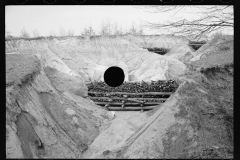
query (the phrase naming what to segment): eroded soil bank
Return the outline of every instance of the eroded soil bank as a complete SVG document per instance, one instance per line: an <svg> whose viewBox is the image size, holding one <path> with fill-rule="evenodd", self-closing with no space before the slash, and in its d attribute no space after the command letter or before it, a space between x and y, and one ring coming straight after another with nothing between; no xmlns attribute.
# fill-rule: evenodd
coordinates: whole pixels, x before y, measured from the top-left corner
<svg viewBox="0 0 240 160"><path fill-rule="evenodd" d="M48 78L43 69L43 67L37 57L33 55L7 55L7 74L6 95L7 99L6 104L6 145L7 157L12 158L17 158L21 157L30 158L80 158L83 152L87 150L89 146L99 133L99 127L104 120L106 120L107 112L101 109L93 103L76 93L71 90L71 86L66 87L68 80L75 78L68 75L63 76L59 76L56 74L51 74L53 77ZM52 84L54 76L59 82Z"/></svg>
<svg viewBox="0 0 240 160"><path fill-rule="evenodd" d="M186 76L179 79L182 83L176 92L152 115L148 118L144 118L146 113L141 113L137 112L131 116L129 112L124 115L124 120L119 114L94 141L84 156L87 158L191 158L233 158L233 78L228 69L220 73L213 69L212 74L220 76L216 79L213 79L200 73L194 72L189 72ZM132 122L134 125L130 126ZM129 119L131 123L129 125Z"/></svg>
<svg viewBox="0 0 240 160"><path fill-rule="evenodd" d="M167 57L163 58L169 63L161 63L160 67L157 60L152 68L147 68L148 64L155 56L149 58L142 66L138 66L144 56L139 59L133 59L139 53L139 48L143 43L137 43L140 38L124 37L136 42L135 45L126 40L120 42L121 46L110 40L94 39L95 45L94 52L89 50L94 43L87 44L87 40L82 38L80 42L76 39L47 40L30 42L26 40L19 42L7 42L7 51L12 51L11 55L6 53L6 158L192 158L233 158L233 55L231 47L215 48L211 50L211 46L205 47L208 52L200 48L197 53L191 54L190 58L196 54L197 60L189 63L186 71L181 75L176 76L173 64L176 60L185 70L185 64L176 59L185 55L184 46L175 46L176 52L177 48L184 50L182 56L175 54L174 49L165 55L172 57L168 62ZM179 87L164 104L160 105L152 111L146 112L117 112L114 119L109 112L94 104L87 96L86 79L85 75L99 79L99 75L89 69L93 66L97 68L102 64L110 65L110 63L102 61L100 65L94 65L95 61L100 60L97 56L97 51L102 44L102 53L108 53L120 58L113 48L118 48L119 53L123 53L123 46L128 47L128 52L124 52L126 61L132 59L131 67L140 67L139 71L133 71L135 76L150 77L160 71L160 77L165 77L165 73L169 73L169 77L174 77L180 83ZM164 42L161 38L145 38L145 40L154 47L159 47L157 42ZM74 53L67 47L70 41L75 46L82 41L82 48L75 48ZM85 70L88 74L83 74L84 62L89 62ZM76 59L72 58L81 51L81 55ZM170 37L168 45L174 48ZM146 55L148 51L143 51L141 55ZM180 43L177 39L174 43ZM94 62L88 59L94 59L96 55ZM76 65L78 61L81 66ZM170 72L165 71L170 68ZM153 68L155 72L150 72ZM91 55L85 57L82 55Z"/></svg>

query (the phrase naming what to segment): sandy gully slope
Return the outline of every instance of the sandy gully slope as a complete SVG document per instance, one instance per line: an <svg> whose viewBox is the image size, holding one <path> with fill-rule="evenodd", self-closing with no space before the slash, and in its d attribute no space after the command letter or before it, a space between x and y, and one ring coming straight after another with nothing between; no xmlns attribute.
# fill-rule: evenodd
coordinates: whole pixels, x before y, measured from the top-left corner
<svg viewBox="0 0 240 160"><path fill-rule="evenodd" d="M188 46L188 40L185 38L166 35L160 36L123 36L103 37L99 36L93 37L74 37L52 38L42 38L30 40L14 40L6 41L6 53L31 54L39 54L45 62L45 64L55 69L59 63L61 67L60 70L64 72L70 72L70 70L63 66L66 64L72 71L71 75L79 75L86 80L103 80L103 74L108 67L113 66L118 66L122 68L126 76L125 81L139 81L143 80L146 81L162 79L167 79L171 77L175 77L181 74L183 74L186 68L184 64L177 59L183 59L184 55L192 55L192 51ZM150 52L146 49L142 48L152 48L150 47L166 48L170 50L169 55L164 56ZM173 56L177 54L182 56Z"/></svg>
<svg viewBox="0 0 240 160"><path fill-rule="evenodd" d="M80 158L84 152L89 148L96 148L98 145L90 145L99 134L99 128L103 122L108 120L109 114L104 110L87 99L87 89L85 83L86 80L101 80L104 72L106 68L112 65L117 65L124 69L128 80L130 75L132 80L149 79L166 79L169 73L173 76L184 72L185 66L178 60L164 57L147 51L141 48L142 45L162 45L166 47L170 47L176 43L182 43L181 39L169 38L169 42L162 42L165 37L147 37L146 39L139 37L97 37L90 39L79 37L51 39L46 38L35 40L20 40L6 41L6 95L7 99L6 104L6 113L7 117L6 122L6 149L7 158ZM130 127L127 128L125 138L134 133L131 125L122 119L123 124L118 127L124 127L126 123ZM171 74L171 67L178 67L180 72ZM154 44L155 41L160 42ZM169 71L167 75L165 71ZM138 115L134 116L138 119ZM146 120L143 118L141 122Z"/></svg>
<svg viewBox="0 0 240 160"><path fill-rule="evenodd" d="M219 67L211 66L200 73L195 71L191 74L180 75L185 72L185 65L179 60L186 54L189 59L188 51L183 49L187 42L182 38L178 38L162 36L135 37L131 36L123 37L100 37L90 38L73 37L32 40L22 40L6 41L6 146L6 152L7 158L192 158L232 158L233 134L232 114L233 110L233 69L232 60L228 58L230 66L223 65ZM177 91L150 117L143 113L137 112L117 113L115 119L111 119L109 113L93 103L87 97L87 89L84 81L91 80L101 80L104 69L113 64L117 64L124 69L127 74L128 80L141 80L162 79L177 76L181 84ZM148 52L140 47L164 47L172 49L169 55L161 56ZM181 51L176 48L181 48L182 52L180 57L175 51ZM208 56L209 64L212 58L216 61L215 56ZM202 62L195 62L201 67Z"/></svg>
<svg viewBox="0 0 240 160"><path fill-rule="evenodd" d="M124 112L116 112L116 117L112 120L106 123L102 126L101 126L99 135L89 147L89 149L85 152L83 157L86 158L103 158L107 155L111 154L112 151L124 146L126 140L143 127L143 126L146 122L148 118L146 112L140 113L142 112L130 111L126 111Z"/></svg>
<svg viewBox="0 0 240 160"><path fill-rule="evenodd" d="M105 119L103 114L107 115L106 111L102 110L94 104L80 96L75 88L76 94L71 88L68 83L71 81L77 83L76 77L67 76L62 73L61 74L56 71L52 73L49 79L43 69L39 59L36 56L27 54L20 55L6 54L6 82L7 80L6 89L6 153L8 158L79 158L84 151L88 149L88 145L96 138L99 133L99 129L98 128ZM79 87L82 93L87 91ZM58 80L57 83L53 80Z"/></svg>
<svg viewBox="0 0 240 160"><path fill-rule="evenodd" d="M209 56L193 63L195 70L190 71L183 76L177 78L182 82L177 91L150 117L137 127L135 133L128 135L123 132L131 129L127 123L136 120L140 121L142 115L134 116L130 118L126 115L126 119L114 125L114 120L109 127L96 138L84 156L88 158L177 158L175 159L183 158L189 159L204 158L229 158L233 157L233 53L230 48L226 53L220 47L218 51L212 51L213 56ZM118 126L125 124L124 130ZM116 123L120 119L116 118ZM120 134L115 134L117 130ZM119 142L115 143L118 138ZM222 51L220 55L219 51Z"/></svg>

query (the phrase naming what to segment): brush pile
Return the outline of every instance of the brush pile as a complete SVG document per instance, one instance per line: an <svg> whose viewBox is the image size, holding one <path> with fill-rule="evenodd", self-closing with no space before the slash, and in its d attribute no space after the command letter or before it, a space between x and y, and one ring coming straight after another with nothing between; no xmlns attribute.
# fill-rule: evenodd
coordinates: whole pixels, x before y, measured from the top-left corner
<svg viewBox="0 0 240 160"><path fill-rule="evenodd" d="M141 81L143 82L125 82L121 85L117 87L112 87L108 86L105 82L100 82L94 81L87 84L89 93L90 92L101 92L105 93L114 92L124 92L133 93L152 92L174 92L178 86L178 85L175 80L162 81L164 80L161 80L157 81L153 81L149 83L147 82Z"/></svg>
<svg viewBox="0 0 240 160"><path fill-rule="evenodd" d="M107 99L102 99L102 97L106 97L107 92L108 93L119 92L131 93L135 93L137 94L129 95L128 94L128 98L143 98L142 94L138 94L138 93L161 92L173 92L177 89L178 85L175 80L162 81L164 80L161 80L157 81L153 81L149 83L144 81L140 82L125 82L120 86L116 87L112 87L108 86L105 82L100 82L94 81L87 84L88 88L88 93L90 97L99 97L98 102L106 102ZM168 98L169 94L163 95L165 94L159 95L150 94L148 95L144 95L144 99L145 98ZM117 94L113 96L116 97L123 98L123 95L119 94ZM153 100L145 100L148 102L155 102L155 100L151 99ZM122 100L116 100L115 98L114 102L122 102ZM91 92L96 92L99 94L94 94Z"/></svg>

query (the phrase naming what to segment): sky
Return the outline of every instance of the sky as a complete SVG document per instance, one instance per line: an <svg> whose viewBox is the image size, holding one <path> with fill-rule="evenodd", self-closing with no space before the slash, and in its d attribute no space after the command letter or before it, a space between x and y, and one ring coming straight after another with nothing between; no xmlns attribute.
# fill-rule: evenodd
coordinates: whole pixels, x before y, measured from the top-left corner
<svg viewBox="0 0 240 160"><path fill-rule="evenodd" d="M100 30L103 21L104 22L109 21L113 23L116 23L124 29L128 29L134 24L137 26L143 23L141 21L158 22L163 22L172 19L182 17L191 18L192 14L188 14L194 10L190 9L186 9L185 12L176 14L174 13L166 13L156 14L147 12L143 9L141 9L137 6L129 6L120 5L122 6L106 5L97 6L89 5L91 6L86 5L82 6L78 5L74 6L53 6L55 5L49 6L27 6L21 5L23 6L6 6L5 11L5 20L6 30L10 32L10 34L16 36L20 36L21 31L24 27L32 36L32 31L37 29L41 36L49 36L51 31L58 35L61 27L65 30L72 30L76 35L80 35L84 28L87 27L92 26L97 34ZM159 31L150 30L144 28L144 33L147 34L166 34L164 33L159 33ZM168 33L167 29L166 33Z"/></svg>

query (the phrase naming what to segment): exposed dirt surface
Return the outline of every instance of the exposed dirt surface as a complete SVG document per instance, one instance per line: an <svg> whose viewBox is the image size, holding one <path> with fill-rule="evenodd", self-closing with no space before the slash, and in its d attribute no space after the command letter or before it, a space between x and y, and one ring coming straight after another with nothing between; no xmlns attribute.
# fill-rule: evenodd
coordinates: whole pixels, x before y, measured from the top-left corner
<svg viewBox="0 0 240 160"><path fill-rule="evenodd" d="M149 118L145 126L137 133L126 142L126 146L119 148L122 154L118 157L129 158L207 158L233 158L233 89L232 76L228 74L228 77L220 81L209 79L209 81L202 82L198 79L191 78L196 82L186 82L182 83L178 90Z"/></svg>
<svg viewBox="0 0 240 160"><path fill-rule="evenodd" d="M15 83L21 84L22 82L20 81L26 81L26 82L30 80L33 76L39 72L40 68L40 63L36 56L35 56L31 54L21 54L23 55L17 54L7 54L6 57L6 87L13 85Z"/></svg>
<svg viewBox="0 0 240 160"><path fill-rule="evenodd" d="M204 61L208 61L207 58L212 55L218 55L222 61L224 59L222 57L226 54L231 54L233 53L234 43L233 36L226 36L220 35L222 36L216 36L209 42L204 45L198 50L195 52L194 53L194 57L189 61L193 62L192 61L202 60L202 62ZM217 64L216 63L216 62L214 63L214 58L209 58L213 60L213 64ZM221 61L216 61L222 63L227 61L224 60L223 62ZM217 56L214 57L217 58ZM232 56L231 57L232 59Z"/></svg>
<svg viewBox="0 0 240 160"><path fill-rule="evenodd" d="M55 90L57 84L53 85L51 80L48 79L40 62L35 56L23 55L22 60L19 53L16 57L12 54L7 56L7 71L6 76L10 85L6 89L6 129L7 157L12 158L17 158L21 157L28 158L80 158L83 152L87 150L88 146L95 138L100 133L98 128L103 121L107 119L102 116L107 114L107 112L94 104L77 95L76 93L68 92L68 90ZM70 76L67 77L62 75L57 79L61 81L64 77L65 82L63 85L74 78ZM14 70L9 70L10 66L15 66ZM56 79L57 74L52 74ZM78 82L75 77L75 84ZM84 94L84 89L80 91ZM20 60L19 62L16 58ZM70 96L71 98L66 98Z"/></svg>
<svg viewBox="0 0 240 160"><path fill-rule="evenodd" d="M130 111L124 111L122 112L116 112L116 115L114 119L106 123L102 126L100 128L100 133L99 135L90 146L88 151L84 154L84 158L112 158L116 157L116 153L118 148L122 147L125 143L126 140L132 136L132 135L140 130L146 122L148 117L145 112L141 113L142 112Z"/></svg>
<svg viewBox="0 0 240 160"><path fill-rule="evenodd" d="M117 66L122 68L124 72L126 81L141 81L160 80L158 79L166 80L170 76L174 77L184 73L186 66L173 55L182 55L179 57L184 57L185 54L193 54L188 44L188 40L183 37L165 35L157 36L133 36L129 35L127 36L107 36L77 37L40 38L32 39L24 39L5 41L6 47L6 53L10 54L14 53L23 54L40 54L44 64L62 71L63 72L80 77L87 81L91 81L95 80L99 81L103 81L103 74L109 66ZM172 56L162 56L156 53L149 52L148 50L142 48L165 48L170 50ZM177 49L173 47L178 46Z"/></svg>
<svg viewBox="0 0 240 160"><path fill-rule="evenodd" d="M6 47L6 158L114 158L188 158L192 159L199 158L233 158L233 77L234 73L233 62L233 40L229 37L219 37L204 45L195 52L187 46L188 40L182 37L162 36L124 36L120 37L70 37L26 39L5 41ZM166 102L147 112L134 111L122 112L109 112L98 106L87 97L88 93L86 82L90 80L101 80L105 69L114 64L123 68L128 81L155 80L165 80L173 77L179 85L176 91L168 98ZM165 48L170 50L164 56L149 52L141 48Z"/></svg>

